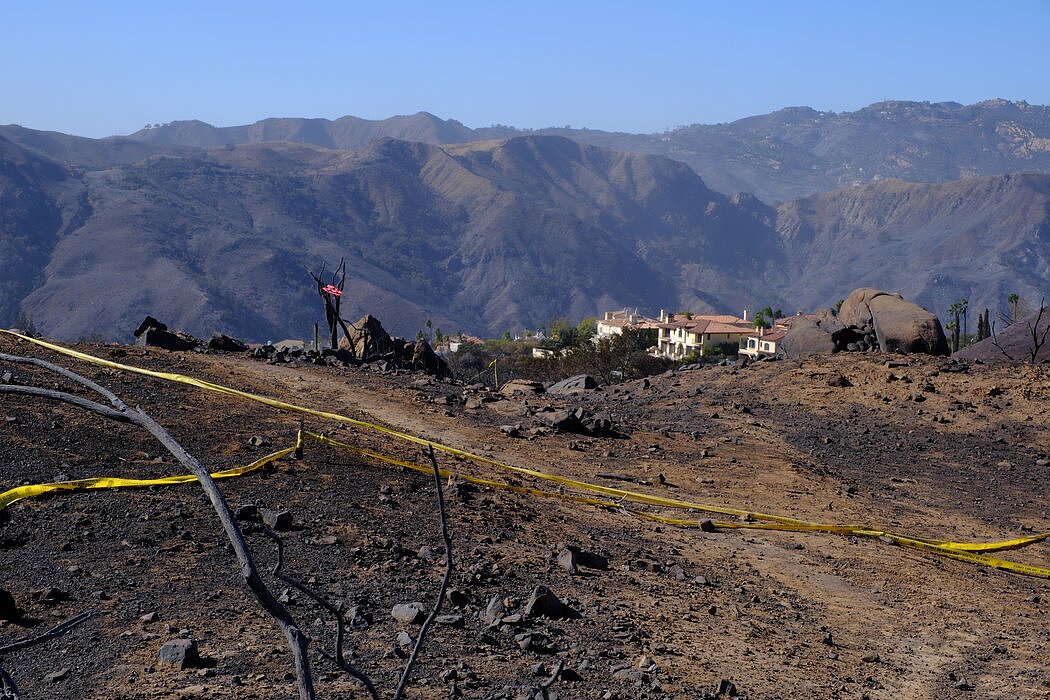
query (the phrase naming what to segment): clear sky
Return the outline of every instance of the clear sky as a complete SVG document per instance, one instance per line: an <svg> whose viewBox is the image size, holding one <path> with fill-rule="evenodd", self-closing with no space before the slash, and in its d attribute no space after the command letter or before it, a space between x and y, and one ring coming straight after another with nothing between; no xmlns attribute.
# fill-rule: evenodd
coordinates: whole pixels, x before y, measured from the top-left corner
<svg viewBox="0 0 1050 700"><path fill-rule="evenodd" d="M476 127L499 123L532 128L563 125L640 132L658 131L684 124L721 122L797 104L841 112L886 99L972 102L997 97L1050 105L1050 0L835 0L629 2L580 0L372 2L162 1L0 0L0 122L96 137L134 131L148 123L197 118L223 127L277 116L381 118L423 110Z"/></svg>

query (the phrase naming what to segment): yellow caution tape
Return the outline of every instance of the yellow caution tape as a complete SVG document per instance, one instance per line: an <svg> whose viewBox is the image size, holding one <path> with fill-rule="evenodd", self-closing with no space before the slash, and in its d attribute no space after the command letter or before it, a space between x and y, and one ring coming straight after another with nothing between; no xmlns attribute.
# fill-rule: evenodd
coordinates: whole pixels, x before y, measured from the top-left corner
<svg viewBox="0 0 1050 700"><path fill-rule="evenodd" d="M568 487L612 497L619 500L661 507L735 516L743 520L736 522L714 523L715 527L844 534L887 540L895 544L978 564L1026 574L1050 578L1050 569L989 557L979 553L1015 549L1048 539L1049 533L990 543L967 543L910 537L857 525L816 523L790 517L668 498L585 482L544 472L511 465L372 423L329 412L312 409L269 398L180 374L161 372L125 365L9 331L0 329L4 333L70 357L97 365L185 384L222 394L234 396L274 407L360 427L479 463ZM428 468L367 451L312 434L305 434L330 445L352 449L366 456L412 469L430 473ZM551 492L470 477L474 483L517 491L532 495L551 496ZM633 515L674 525L699 526L695 521L669 518L640 511L628 511ZM621 503L558 493L559 498L626 510Z"/></svg>
<svg viewBox="0 0 1050 700"><path fill-rule="evenodd" d="M140 479L109 477L100 477L20 486L0 493L0 511L19 500L39 496L65 490L74 491L100 489L135 488L180 484L197 481L196 477L190 474L148 479ZM272 453L250 464L211 474L213 479L225 479L239 476L249 473L286 456L296 451L297 446Z"/></svg>
<svg viewBox="0 0 1050 700"><path fill-rule="evenodd" d="M1019 548L1046 539L1050 533L992 543L965 543L914 538L858 526L815 523L796 521L792 524L776 523L715 522L710 525L717 529L755 529L794 532L813 532L846 534L863 537L885 539L895 544L977 564L1023 574L1050 578L1050 568L1040 567L979 555L975 551L994 551ZM441 476L458 478L471 483L536 496L547 497L620 510L636 517L671 525L686 527L702 527L700 521L668 517L624 507L622 502L611 501L514 485L487 479L458 474L449 470L439 469ZM305 437L330 446L351 450L367 457L422 473L431 473L432 468L367 450L314 433L301 431L300 440ZM697 503L689 503L694 510L706 510L710 507Z"/></svg>

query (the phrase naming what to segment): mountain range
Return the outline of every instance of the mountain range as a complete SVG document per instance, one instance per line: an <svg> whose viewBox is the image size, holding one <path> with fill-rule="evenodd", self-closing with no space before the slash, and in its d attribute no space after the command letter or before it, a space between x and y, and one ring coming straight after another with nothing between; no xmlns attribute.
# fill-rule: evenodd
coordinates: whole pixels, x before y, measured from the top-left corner
<svg viewBox="0 0 1050 700"><path fill-rule="evenodd" d="M243 127L215 128L200 122L177 122L122 137L91 139L15 127L0 128L0 325L8 325L23 311L48 335L69 340L95 334L124 340L147 312L198 335L221 329L256 341L309 335L322 310L306 270L347 259L349 276L344 315L375 314L396 332L411 335L429 320L444 330L492 335L562 316L577 318L624 306L725 312L770 305L794 312L832 304L858 285L897 290L942 314L949 304L965 296L974 308L1001 308L1010 292L1035 300L1050 290L1050 174L1013 172L1050 170L1048 108L995 101L972 106L886 103L843 116L795 109L715 127L688 127L656 137L577 130L525 133L505 127L475 130L425 114L374 122L350 117L334 121L274 119ZM782 153L795 143L777 168L754 155L774 141ZM711 183L736 180L765 195L720 193ZM927 150L908 160L887 155L921 141ZM776 189L794 188L798 195L777 203Z"/></svg>
<svg viewBox="0 0 1050 700"><path fill-rule="evenodd" d="M889 177L918 182L942 182L969 177L1017 172L1050 172L1050 107L998 99L972 104L890 101L877 103L853 112L834 113L799 106L723 124L683 126L663 133L634 134L587 129L553 128L530 131L501 126L472 129L455 120L444 120L426 112L376 121L347 116L333 121L321 119L266 119L247 126L215 127L199 121L180 121L142 130L126 137L130 140L156 145L204 148L270 141L288 141L341 149L355 149L380 136L440 145L526 135L560 135L578 142L624 151L662 155L689 164L714 190L727 193L748 192L771 204Z"/></svg>

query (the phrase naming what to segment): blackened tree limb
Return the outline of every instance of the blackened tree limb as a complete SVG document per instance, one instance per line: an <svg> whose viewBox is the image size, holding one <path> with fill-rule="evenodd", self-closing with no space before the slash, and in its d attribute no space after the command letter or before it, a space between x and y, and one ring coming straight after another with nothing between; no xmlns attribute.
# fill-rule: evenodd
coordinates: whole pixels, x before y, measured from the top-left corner
<svg viewBox="0 0 1050 700"><path fill-rule="evenodd" d="M277 544L277 560L272 570L273 575L278 579L306 595L317 603L334 617L337 623L336 636L333 655L321 652L347 674L355 678L365 686L373 700L379 700L379 694L372 680L347 660L344 650L345 634L348 625L341 606L332 603L298 579L284 572L284 546L283 539L271 529L264 526L262 531Z"/></svg>
<svg viewBox="0 0 1050 700"><path fill-rule="evenodd" d="M97 611L88 611L67 620L40 634L24 637L0 646L0 656L38 645L47 641L61 636L80 624L97 615ZM22 700L14 679L0 666L0 700Z"/></svg>
<svg viewBox="0 0 1050 700"><path fill-rule="evenodd" d="M398 686L394 696L394 700L399 700L402 696L426 637L435 620L440 613L453 570L452 541L448 530L445 504L441 476L432 445L428 445L426 453L433 470L441 533L445 545L446 559L446 565L445 570L434 607L430 614L422 625L411 653L406 663Z"/></svg>
<svg viewBox="0 0 1050 700"><path fill-rule="evenodd" d="M0 353L0 360L13 363L34 365L61 375L105 397L117 410L124 411L127 407L113 392L91 380L61 366L38 358L17 356L4 353Z"/></svg>
<svg viewBox="0 0 1050 700"><path fill-rule="evenodd" d="M0 700L21 700L21 696L13 679L1 666L0 668Z"/></svg>
<svg viewBox="0 0 1050 700"><path fill-rule="evenodd" d="M91 411L116 421L132 423L148 431L189 471L197 478L216 512L232 546L246 584L261 605L278 623L285 634L291 649L300 700L314 700L315 696L307 650L309 639L301 632L288 611L276 598L259 575L248 546L222 493L208 471L163 428L140 408L117 410L72 394L33 387L0 385L0 393L30 395L66 403ZM69 377L86 386L90 379Z"/></svg>
<svg viewBox="0 0 1050 700"><path fill-rule="evenodd" d="M39 397L70 404L118 422L131 423L135 422L128 411L120 411L82 397L64 392L28 386L0 384L0 394L13 394Z"/></svg>
<svg viewBox="0 0 1050 700"><path fill-rule="evenodd" d="M0 647L0 656L37 645L60 636L86 621L98 615L98 611L87 611L65 621L40 634L25 637L15 640Z"/></svg>

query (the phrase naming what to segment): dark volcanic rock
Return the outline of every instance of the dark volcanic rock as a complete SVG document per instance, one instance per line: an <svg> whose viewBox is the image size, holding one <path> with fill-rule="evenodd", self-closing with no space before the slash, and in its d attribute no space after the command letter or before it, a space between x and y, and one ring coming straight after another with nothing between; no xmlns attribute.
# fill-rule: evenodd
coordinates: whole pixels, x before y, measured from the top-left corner
<svg viewBox="0 0 1050 700"><path fill-rule="evenodd" d="M158 662L175 666L179 671L200 666L201 662L196 641L190 639L176 639L163 644L158 651Z"/></svg>
<svg viewBox="0 0 1050 700"><path fill-rule="evenodd" d="M151 327L146 329L138 338L138 345L156 347L172 351L185 351L192 350L201 344L200 340L186 334L176 333Z"/></svg>
<svg viewBox="0 0 1050 700"><path fill-rule="evenodd" d="M167 325L161 322L148 314L145 319L140 324L133 334L136 338L140 337L147 329L154 328L158 330L165 331L168 329Z"/></svg>
<svg viewBox="0 0 1050 700"><path fill-rule="evenodd" d="M215 332L208 342L208 347L214 350L229 352L243 352L248 349L246 343L238 339Z"/></svg>
<svg viewBox="0 0 1050 700"><path fill-rule="evenodd" d="M419 339L413 347L410 363L412 369L422 370L428 374L441 378L451 376L451 372L447 363L435 353L426 339Z"/></svg>
<svg viewBox="0 0 1050 700"><path fill-rule="evenodd" d="M19 612L14 598L12 594L6 590L0 589L0 620L16 620L19 616Z"/></svg>

